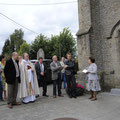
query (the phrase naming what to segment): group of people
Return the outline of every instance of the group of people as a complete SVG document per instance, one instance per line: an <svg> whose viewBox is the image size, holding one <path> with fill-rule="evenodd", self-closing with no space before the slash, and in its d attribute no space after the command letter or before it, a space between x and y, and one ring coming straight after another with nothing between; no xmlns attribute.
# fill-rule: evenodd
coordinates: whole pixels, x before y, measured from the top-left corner
<svg viewBox="0 0 120 120"><path fill-rule="evenodd" d="M74 61L73 61L70 53L68 53L67 56L67 60L64 59L66 58L62 58L62 62L59 62L57 56L53 56L53 61L50 65L52 72L53 88L53 98L56 98L56 85L58 88L58 96L63 97L61 90L61 77L64 81L64 88L66 88L66 84L67 82L67 87L68 91L70 91L69 97L72 98L72 97L76 98L77 97L76 94L76 87L75 72L75 65ZM71 86L72 84L72 88Z"/></svg>
<svg viewBox="0 0 120 120"><path fill-rule="evenodd" d="M13 105L20 105L20 103L16 101L17 96L17 94L19 98L22 98L22 102L26 104L30 102L34 102L36 99L36 95L38 95L40 94L39 91L38 83L36 73L34 66L29 60L29 55L26 53L23 54L22 62L21 60L19 63L18 58L18 54L17 52L13 52L12 57L11 59L7 60L5 65L4 72L6 80L7 86L8 86L7 89L8 94L7 98L8 108L13 108Z"/></svg>
<svg viewBox="0 0 120 120"><path fill-rule="evenodd" d="M30 56L26 53L23 54L22 58L18 59L18 53L13 51L12 56L9 60L6 61L4 56L1 56L0 69L0 100L6 100L7 97L8 108L13 108L14 105L20 105L20 102L17 102L17 97L21 99L24 104L35 102L36 98L40 95L39 87L41 86L43 87L43 91L42 95L46 97L50 97L47 94L47 82L46 78L47 72L47 67L43 62L43 58L41 57L39 58L37 63L34 65L30 62L29 57ZM52 75L53 85L53 99L57 97L57 94L59 97L64 97L61 91L62 87L62 79L64 82L64 90L66 87L69 92L69 97L72 98L76 98L77 96L76 86L75 71L75 64L70 53L68 53L66 57L68 58L66 60L63 56L61 62L59 62L57 57L55 54L52 58L53 62L51 62L50 66ZM87 75L87 87L91 94L90 100L91 99L93 100L91 101L97 100L97 91L100 91L100 87L99 82L97 75L97 66L95 63L95 59L94 59L90 57L88 61L89 65L90 64L88 68L86 73ZM58 94L57 93L57 89L58 90Z"/></svg>

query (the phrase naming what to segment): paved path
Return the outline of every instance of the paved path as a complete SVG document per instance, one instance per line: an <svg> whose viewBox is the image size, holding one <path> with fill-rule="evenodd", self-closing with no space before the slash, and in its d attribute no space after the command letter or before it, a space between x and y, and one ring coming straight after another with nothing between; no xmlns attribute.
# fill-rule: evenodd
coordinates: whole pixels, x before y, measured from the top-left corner
<svg viewBox="0 0 120 120"><path fill-rule="evenodd" d="M17 106L10 110L9 108L8 110L6 103L2 102L0 102L0 120L53 120L56 118L66 117L70 117L75 118L79 120L120 120L120 97L118 96L112 96L106 93L102 93L98 95L98 101L93 102L89 100L88 99L89 95L85 95L76 99L72 99L68 98L63 89L63 93L65 94L65 97L62 98L58 97L55 99L52 98L52 87L51 84L48 88L48 92L50 96L49 98L41 97L34 103L33 103L26 105L22 104L21 106Z"/></svg>

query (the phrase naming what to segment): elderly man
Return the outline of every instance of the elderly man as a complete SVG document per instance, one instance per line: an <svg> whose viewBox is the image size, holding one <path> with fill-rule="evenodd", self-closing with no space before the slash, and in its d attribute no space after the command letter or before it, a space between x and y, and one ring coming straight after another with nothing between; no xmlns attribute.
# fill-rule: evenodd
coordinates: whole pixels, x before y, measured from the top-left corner
<svg viewBox="0 0 120 120"><path fill-rule="evenodd" d="M61 92L61 71L63 68L59 62L58 63L58 59L56 55L54 57L53 55L53 59L52 57L53 61L50 65L52 72L53 88L53 98L56 98L56 84L58 88L58 95L59 97L63 97L62 93Z"/></svg>
<svg viewBox="0 0 120 120"><path fill-rule="evenodd" d="M13 52L12 54L12 58L7 61L5 67L4 71L6 79L6 81L8 85L8 108L13 108L13 105L20 105L20 103L16 102L17 95L18 91L18 83L20 83L20 73L18 61L18 54L17 52Z"/></svg>

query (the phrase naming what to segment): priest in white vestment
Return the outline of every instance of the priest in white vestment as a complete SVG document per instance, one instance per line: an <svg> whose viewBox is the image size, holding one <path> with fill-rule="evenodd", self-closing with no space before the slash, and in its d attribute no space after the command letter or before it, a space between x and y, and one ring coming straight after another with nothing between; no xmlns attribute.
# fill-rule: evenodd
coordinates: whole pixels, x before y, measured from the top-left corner
<svg viewBox="0 0 120 120"><path fill-rule="evenodd" d="M19 97L22 98L23 98L23 103L27 103L34 102L36 99L36 95L39 95L40 94L38 84L36 73L34 66L29 60L29 55L26 53L24 53L22 63L21 61L20 68L20 72L21 82L19 92Z"/></svg>

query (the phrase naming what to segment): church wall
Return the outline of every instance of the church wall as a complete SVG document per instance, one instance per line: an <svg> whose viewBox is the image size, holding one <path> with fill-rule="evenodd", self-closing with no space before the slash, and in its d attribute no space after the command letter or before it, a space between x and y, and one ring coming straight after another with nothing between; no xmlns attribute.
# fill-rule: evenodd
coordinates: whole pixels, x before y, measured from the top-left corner
<svg viewBox="0 0 120 120"><path fill-rule="evenodd" d="M111 39L107 39L110 35L111 31L113 27L120 19L120 0L99 0L100 19L101 38L102 40L102 49L103 63L104 77L104 85L105 89L108 89L113 87L117 87L119 86L115 84L119 82L117 81L120 81L120 71L119 73L120 63L118 58L118 54L120 51L117 49L118 45L117 39L113 38Z"/></svg>
<svg viewBox="0 0 120 120"><path fill-rule="evenodd" d="M85 15L83 16L91 16L90 20L91 24L90 30L84 36L84 34L80 36L80 33L78 36L78 41L79 65L79 69L82 70L86 64L87 61L86 60L89 55L94 57L96 58L96 62L98 66L98 72L101 83L104 90L110 90L110 88L116 87L120 87L120 57L118 57L120 54L119 55L120 50L119 41L120 38L117 38L113 37L109 39L111 31L114 26L120 19L120 0L90 0L89 13L80 13ZM83 0L79 0L79 4L83 4ZM83 49L84 47L84 46L88 47L87 51ZM87 40L89 44L82 44L86 42ZM79 79L83 79L83 75L81 78L79 75ZM81 55L81 50L83 50L82 53ZM79 21L81 20L79 17ZM84 21L83 17L82 20ZM81 29L80 27L79 31ZM83 30L83 31L87 32L84 30Z"/></svg>

